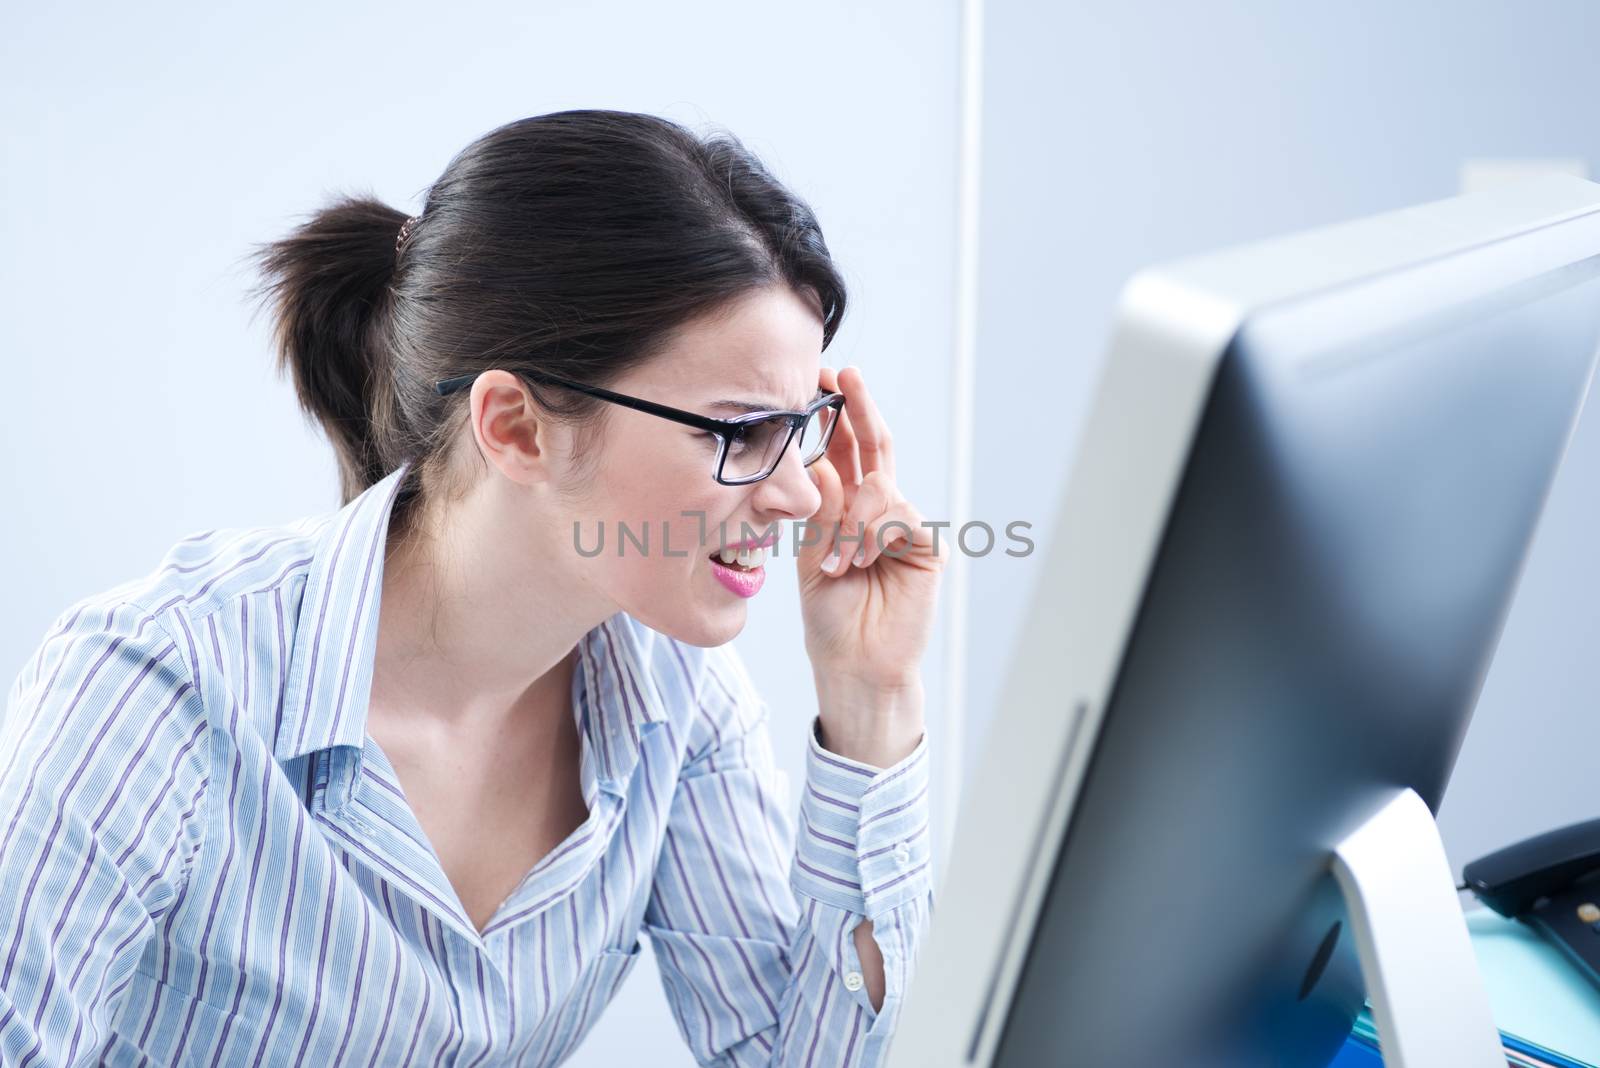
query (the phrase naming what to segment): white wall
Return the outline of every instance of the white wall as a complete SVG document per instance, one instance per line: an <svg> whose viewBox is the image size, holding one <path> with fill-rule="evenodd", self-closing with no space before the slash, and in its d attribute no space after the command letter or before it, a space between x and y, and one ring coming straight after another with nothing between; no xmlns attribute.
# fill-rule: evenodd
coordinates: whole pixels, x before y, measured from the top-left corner
<svg viewBox="0 0 1600 1068"><path fill-rule="evenodd" d="M200 528L279 523L338 506L332 451L300 418L289 385L273 377L266 318L249 319L243 258L251 243L278 236L331 191L367 188L409 212L455 151L505 120L571 107L616 107L731 128L814 207L851 288L852 306L826 362L861 365L898 440L902 486L929 517L944 512L946 455L942 452L952 284L957 13L952 5L819 1L798 8L740 4L318 4L292 2L228 9L213 4L18 8L0 38L1 159L0 356L7 391L0 493L13 506L0 530L0 558L12 562L0 624L0 673L9 684L55 614L72 600L151 570L170 543ZM775 745L793 783L802 781L804 727L812 711L793 572L776 566L738 646L775 711ZM692 1064L669 1016L653 964L642 964L572 1064ZM939 645L925 669L931 737L939 736Z"/></svg>
<svg viewBox="0 0 1600 1068"><path fill-rule="evenodd" d="M1020 0L987 0L975 514L997 525L1015 518L1033 519L1040 552L1021 561L1001 556L973 561L969 737L981 739L999 692L998 665L1013 639L1018 611L1048 542L1058 494L1103 353L1113 302L1123 281L1141 264L1453 195L1467 157L1565 157L1600 167L1599 70L1600 6L1584 0L1509 3L1451 0L1350 0L1335 4L1224 0L1204 4L1135 0L1093 5L1049 5ZM1600 406L1591 405L1562 471L1440 815L1447 847L1455 866L1510 840L1600 813L1592 738L1600 723L1600 560L1593 549L1600 522Z"/></svg>

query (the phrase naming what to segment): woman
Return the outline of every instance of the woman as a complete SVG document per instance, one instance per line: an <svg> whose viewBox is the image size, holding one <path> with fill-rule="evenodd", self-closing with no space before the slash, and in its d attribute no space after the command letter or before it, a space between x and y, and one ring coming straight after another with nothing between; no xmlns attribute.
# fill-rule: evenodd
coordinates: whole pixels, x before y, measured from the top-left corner
<svg viewBox="0 0 1600 1068"><path fill-rule="evenodd" d="M345 503L338 512L272 529L214 530L178 542L155 572L64 611L11 690L0 757L0 1056L8 1064L556 1064L571 1053L635 962L641 928L652 938L671 1009L696 1060L715 1065L870 1065L881 1059L930 907L926 748L919 670L945 556L896 487L891 437L859 372L820 367L846 298L813 214L732 137L700 138L661 118L574 110L510 123L453 159L413 220L368 198L344 198L260 252L283 365L338 451ZM781 521L805 524L797 566L817 700L796 827L771 759L766 709L733 649Z"/></svg>

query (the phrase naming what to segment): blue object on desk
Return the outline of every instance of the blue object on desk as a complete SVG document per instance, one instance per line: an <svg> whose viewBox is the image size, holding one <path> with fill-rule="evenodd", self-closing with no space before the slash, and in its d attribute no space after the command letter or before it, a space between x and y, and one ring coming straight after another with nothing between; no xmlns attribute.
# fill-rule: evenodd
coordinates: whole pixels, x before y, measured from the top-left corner
<svg viewBox="0 0 1600 1068"><path fill-rule="evenodd" d="M1498 1027L1504 1032L1532 1042L1585 1064L1600 1064L1600 990L1578 973L1562 952L1525 925L1482 908L1467 914L1468 927Z"/></svg>
<svg viewBox="0 0 1600 1068"><path fill-rule="evenodd" d="M1384 1063L1379 1045L1375 1027L1368 1011L1364 1009L1357 1021L1352 1034L1328 1068L1376 1068ZM1501 1040L1509 1068L1595 1068L1587 1063L1572 1059L1532 1042L1501 1032Z"/></svg>
<svg viewBox="0 0 1600 1068"><path fill-rule="evenodd" d="M1566 1065L1588 1068L1600 1064L1600 990L1578 973L1562 952L1525 925L1480 908L1467 914L1466 921L1497 1025L1506 1038L1507 1049L1531 1054L1562 1068ZM1328 1068L1380 1068L1383 1058L1358 1034L1352 1035Z"/></svg>
<svg viewBox="0 0 1600 1068"><path fill-rule="evenodd" d="M1378 1051L1353 1035L1345 1044L1327 1068L1382 1068L1383 1060Z"/></svg>

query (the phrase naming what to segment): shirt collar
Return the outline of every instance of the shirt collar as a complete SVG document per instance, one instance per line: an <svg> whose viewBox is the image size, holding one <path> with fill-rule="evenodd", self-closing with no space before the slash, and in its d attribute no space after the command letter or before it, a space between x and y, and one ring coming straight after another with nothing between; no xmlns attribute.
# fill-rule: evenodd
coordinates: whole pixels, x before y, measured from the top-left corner
<svg viewBox="0 0 1600 1068"><path fill-rule="evenodd" d="M409 461L347 503L318 534L297 621L284 692L282 719L275 740L275 757L281 762L334 746L349 746L359 755L365 748L367 716L375 658L384 555L390 516ZM572 686L573 707L580 717L595 773L603 785L617 788L628 779L638 761L641 741L649 725L669 719L665 704L648 669L652 633L620 611L586 634L579 644L579 663Z"/></svg>
<svg viewBox="0 0 1600 1068"><path fill-rule="evenodd" d="M284 711L275 742L275 756L280 762L340 744L362 749L376 647L383 562L381 554L396 493L409 467L409 461L361 493L339 510L318 536L297 620L283 698Z"/></svg>
<svg viewBox="0 0 1600 1068"><path fill-rule="evenodd" d="M580 661L573 688L574 707L580 710L581 722L597 766L595 770L602 786L621 793L638 761L643 738L651 725L669 721L668 710L651 672L645 667L652 661L648 647L657 635L620 611L586 634L579 644Z"/></svg>

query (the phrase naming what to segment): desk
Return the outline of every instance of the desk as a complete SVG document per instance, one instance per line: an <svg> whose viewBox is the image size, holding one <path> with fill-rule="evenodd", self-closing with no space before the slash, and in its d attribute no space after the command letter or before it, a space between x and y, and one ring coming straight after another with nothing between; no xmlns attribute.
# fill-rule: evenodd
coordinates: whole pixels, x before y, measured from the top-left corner
<svg viewBox="0 0 1600 1068"><path fill-rule="evenodd" d="M1600 989L1579 974L1561 953L1525 925L1505 919L1488 910L1480 909L1467 913L1468 929L1499 1029L1579 1061L1600 1065ZM1373 1059L1350 1044L1330 1068L1354 1068Z"/></svg>

